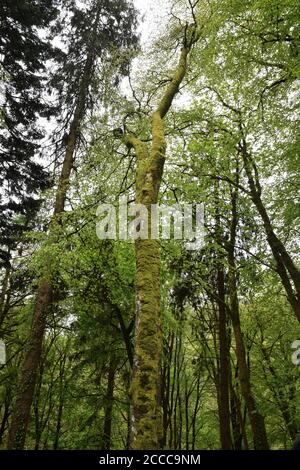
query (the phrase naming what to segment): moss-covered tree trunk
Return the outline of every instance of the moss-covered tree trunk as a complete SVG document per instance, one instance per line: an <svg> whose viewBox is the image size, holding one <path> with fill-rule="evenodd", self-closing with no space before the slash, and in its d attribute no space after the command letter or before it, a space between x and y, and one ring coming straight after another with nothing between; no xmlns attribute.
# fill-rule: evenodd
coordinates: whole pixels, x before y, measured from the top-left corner
<svg viewBox="0 0 300 470"><path fill-rule="evenodd" d="M136 305L135 342L131 394L132 419L131 432L131 449L159 449L163 433L162 428L160 393L161 361L162 349L162 335L160 305L160 250L159 241L151 238L149 233L148 239L137 239L135 244L136 260ZM123 141L129 147L134 148L137 159L136 182L136 203L145 205L151 214L151 204L157 204L166 153L166 145L163 119L171 107L174 98L187 71L187 59L192 45L196 40L196 24L186 28L183 47L182 47L178 65L168 86L163 94L158 106L152 115L152 140L150 148L138 138L130 134L123 135ZM151 220L148 226L150 232Z"/></svg>

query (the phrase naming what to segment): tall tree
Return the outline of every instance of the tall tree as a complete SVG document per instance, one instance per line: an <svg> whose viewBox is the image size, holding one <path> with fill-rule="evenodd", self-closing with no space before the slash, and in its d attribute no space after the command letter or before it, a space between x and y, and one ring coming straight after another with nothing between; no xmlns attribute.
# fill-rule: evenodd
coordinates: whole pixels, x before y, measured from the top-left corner
<svg viewBox="0 0 300 470"><path fill-rule="evenodd" d="M24 229L29 228L31 219L39 207L39 191L49 186L48 174L34 158L39 153L40 141L44 134L38 123L38 117L49 115L53 112L52 107L46 104L43 94L46 78L46 60L56 57L56 51L46 39L44 40L38 30L46 31L58 15L57 0L50 0L14 2L7 0L2 0L0 10L0 43L1 95L0 168L0 208L1 212L0 231L0 240L1 244L0 259L5 265L9 260L9 249L15 246L15 241L17 237Z"/></svg>
<svg viewBox="0 0 300 470"><path fill-rule="evenodd" d="M237 287L237 279L235 255L236 237L238 222L237 204L238 196L238 191L235 187L231 194L231 211L230 234L229 240L227 245L228 255L228 264L229 268L228 281L230 312L234 334L236 347L236 353L239 371L239 377L242 394L246 404L253 434L254 448L258 450L265 450L269 449L264 419L259 411L254 397L250 380L250 375L249 368L247 363L245 346L241 326L239 308L239 303ZM239 179L237 172L237 184Z"/></svg>
<svg viewBox="0 0 300 470"><path fill-rule="evenodd" d="M131 4L126 1L115 1L91 0L82 9L73 7L71 23L71 31L68 38L69 51L58 78L54 81L57 87L61 83L62 100L68 107L68 116L66 121L70 123L65 140L65 151L57 188L53 214L49 236L49 245L57 243L57 229L62 223L61 215L64 211L68 188L76 149L79 143L80 131L90 100L90 93L94 85L97 71L97 65L100 61L102 66L111 58L115 48L127 48L137 43L133 30L135 25L135 12ZM24 447L29 416L34 392L47 316L54 300L54 291L51 273L46 268L40 279L35 301L32 324L28 340L28 344L21 373L19 388L9 433L8 448L20 449ZM126 73L125 60L119 73Z"/></svg>
<svg viewBox="0 0 300 470"><path fill-rule="evenodd" d="M276 269L286 293L289 302L299 322L300 322L300 271L283 243L275 232L270 217L261 197L262 193L262 189L260 181L259 174L256 164L248 148L246 139L243 134L240 145L240 150L244 164L250 190L251 198L262 220L269 245L272 251L276 266Z"/></svg>
<svg viewBox="0 0 300 470"><path fill-rule="evenodd" d="M219 406L221 447L225 450L231 449L232 445L231 440L230 417L229 400L229 345L227 312L225 296L226 292L225 287L225 276L224 257L220 253L217 257L217 292L219 336ZM222 232L221 223L219 188L219 181L216 181L215 188L215 195L216 240L220 248L222 246L224 235Z"/></svg>
<svg viewBox="0 0 300 470"><path fill-rule="evenodd" d="M159 447L162 433L162 426L160 414L160 385L162 342L162 333L160 303L160 253L159 242L151 237L151 222L147 221L149 232L146 239L138 238L135 243L136 259L136 316L134 362L131 392L132 416L132 436L131 445L133 449L154 449ZM163 119L167 114L186 74L188 63L188 56L193 45L198 39L197 23L190 25L186 24L179 61L176 69L156 109L152 114L151 126L152 136L151 147L149 151L147 144L134 135L126 132L122 139L128 147L134 149L137 158L136 181L136 203L144 205L151 215L151 205L157 203L166 155L166 143Z"/></svg>

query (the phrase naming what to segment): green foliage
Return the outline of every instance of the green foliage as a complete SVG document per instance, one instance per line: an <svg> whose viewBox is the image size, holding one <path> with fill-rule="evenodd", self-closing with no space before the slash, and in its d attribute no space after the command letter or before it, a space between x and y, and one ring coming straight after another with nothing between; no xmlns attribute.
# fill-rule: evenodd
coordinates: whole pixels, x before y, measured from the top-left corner
<svg viewBox="0 0 300 470"><path fill-rule="evenodd" d="M300 338L299 324L288 301L263 223L251 196L245 164L241 154L241 143L246 140L254 177L261 187L261 198L274 230L299 271L299 73L299 6L296 0L256 1L228 0L201 2L195 12L201 38L192 48L187 77L175 100L175 106L165 119L167 152L159 199L161 204L205 203L205 246L196 251L188 251L180 240L161 241L160 281L153 263L140 283L160 285L164 348L161 369L162 446L167 449L220 449L220 358L218 270L224 271L229 370L231 434L234 448L253 448L253 434L238 374L237 348L230 311L229 255L234 193L237 197L237 222L234 252L240 320L252 392L259 412L264 418L271 449L289 449L300 427L299 367L291 359L293 341ZM182 38L184 21L194 19L186 1L176 2L169 28L165 28L150 48L122 55L122 37L116 31L115 45L105 58L106 67L96 71L91 90L95 100L100 90L102 107L89 104L68 193L68 202L59 224L53 225L49 236L49 209L53 202L53 192L44 193L45 200L37 220L11 253L12 260L8 286L4 286L6 265L1 272L0 331L7 345L8 364L0 367L0 447L4 448L21 363L34 305L34 296L40 277L52 278L54 285L54 294L47 325L39 374L28 433L27 447L39 449L101 449L109 406L112 405L111 449L127 449L129 440L131 393L142 392L130 389L135 317L136 264L134 245L129 241L98 240L96 233L96 208L102 202L116 203L121 194L135 200L136 161L133 149L114 137L113 130L120 128L147 145L151 136L149 116L170 80ZM119 88L120 77L136 53L130 84L125 79ZM145 348L155 350L156 344L147 344L147 332L157 326L148 321L144 326ZM86 37L79 37L73 48L68 73L72 73L77 48ZM85 31L82 12L77 12L72 27ZM111 363L115 366L113 396L108 394ZM75 87L77 74L66 84L62 75L61 87ZM148 299L149 318L155 296ZM142 389L144 401L154 399Z"/></svg>

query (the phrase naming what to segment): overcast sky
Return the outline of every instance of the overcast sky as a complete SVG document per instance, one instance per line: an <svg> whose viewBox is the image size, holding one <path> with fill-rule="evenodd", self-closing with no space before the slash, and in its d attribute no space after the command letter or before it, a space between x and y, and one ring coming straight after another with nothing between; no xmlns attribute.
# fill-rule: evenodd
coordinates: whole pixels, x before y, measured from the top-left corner
<svg viewBox="0 0 300 470"><path fill-rule="evenodd" d="M143 20L139 28L141 34L142 44L150 40L151 36L155 31L157 29L157 25L161 25L166 17L166 13L168 10L169 0L133 0L134 4L141 14Z"/></svg>

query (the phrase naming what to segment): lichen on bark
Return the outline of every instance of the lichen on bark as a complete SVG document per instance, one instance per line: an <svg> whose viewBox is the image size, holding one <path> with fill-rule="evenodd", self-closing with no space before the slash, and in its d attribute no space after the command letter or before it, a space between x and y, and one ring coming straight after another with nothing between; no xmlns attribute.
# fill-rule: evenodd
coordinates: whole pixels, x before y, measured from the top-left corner
<svg viewBox="0 0 300 470"><path fill-rule="evenodd" d="M160 399L160 384L162 343L163 339L161 324L160 301L160 249L159 242L150 238L146 239L137 239L135 243L136 261L136 315L135 338L134 361L131 388L131 406L132 410L131 445L132 449L156 449L160 447L160 436L162 436L162 427ZM136 203L143 204L147 207L149 215L151 214L151 205L158 202L159 191L163 173L166 154L166 143L163 119L168 112L187 70L187 58L192 46L198 39L196 24L186 27L184 42L180 55L178 65L168 86L164 92L156 110L152 113L151 124L152 133L151 148L134 135L129 133L122 136L123 143L129 148L133 148L135 152L137 161L136 170ZM148 223L149 231L152 223Z"/></svg>

